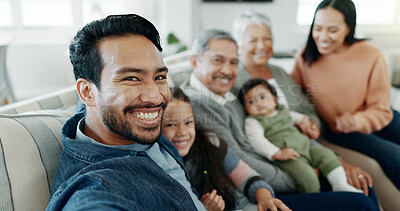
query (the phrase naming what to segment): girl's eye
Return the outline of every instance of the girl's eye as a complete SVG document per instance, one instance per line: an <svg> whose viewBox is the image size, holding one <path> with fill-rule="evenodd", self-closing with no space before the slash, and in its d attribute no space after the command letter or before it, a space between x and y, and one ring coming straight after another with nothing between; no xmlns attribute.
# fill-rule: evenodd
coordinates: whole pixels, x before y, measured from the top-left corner
<svg viewBox="0 0 400 211"><path fill-rule="evenodd" d="M173 127L177 125L171 123L170 124L166 124L166 127Z"/></svg>
<svg viewBox="0 0 400 211"><path fill-rule="evenodd" d="M250 103L248 104L253 104L255 102L252 100L248 102Z"/></svg>

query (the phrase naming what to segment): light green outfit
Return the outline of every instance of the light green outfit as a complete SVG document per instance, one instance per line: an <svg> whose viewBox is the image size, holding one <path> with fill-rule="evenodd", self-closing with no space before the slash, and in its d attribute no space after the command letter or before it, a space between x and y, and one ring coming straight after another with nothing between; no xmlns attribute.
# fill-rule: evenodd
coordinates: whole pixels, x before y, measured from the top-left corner
<svg viewBox="0 0 400 211"><path fill-rule="evenodd" d="M310 146L309 138L303 134L296 128L288 110L281 105L278 105L277 110L277 115L270 117L262 117L248 116L255 119L262 125L265 130L265 137L273 144L281 149L286 148L292 148L301 155L295 160L280 161L276 160L272 162L292 176L296 182L297 188L300 193L305 193L320 192L320 186L318 178L313 168L317 167L325 178L329 172L341 165L336 156L332 151L324 147Z"/></svg>

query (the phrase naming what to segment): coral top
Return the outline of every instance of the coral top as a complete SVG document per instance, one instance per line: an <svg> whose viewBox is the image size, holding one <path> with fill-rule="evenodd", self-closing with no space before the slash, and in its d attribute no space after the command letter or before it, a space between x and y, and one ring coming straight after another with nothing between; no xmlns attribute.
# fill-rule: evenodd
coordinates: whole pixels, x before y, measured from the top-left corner
<svg viewBox="0 0 400 211"><path fill-rule="evenodd" d="M308 95L314 102L319 115L325 120L333 131L336 131L335 118L345 113L352 114L356 123L358 132L365 133L369 133L380 130L385 126L389 124L393 117L393 113L390 106L390 82L388 69L381 51L377 48L365 41L361 41L352 45L343 52L332 54L322 55L309 67L305 62L301 56L301 51L296 56L296 61L294 69L291 75L296 82L306 91Z"/></svg>

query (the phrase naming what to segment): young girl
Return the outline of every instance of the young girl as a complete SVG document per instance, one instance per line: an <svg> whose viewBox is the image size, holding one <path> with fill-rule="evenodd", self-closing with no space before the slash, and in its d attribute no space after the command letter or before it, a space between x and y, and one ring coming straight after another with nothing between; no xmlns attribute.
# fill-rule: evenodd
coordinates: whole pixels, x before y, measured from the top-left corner
<svg viewBox="0 0 400 211"><path fill-rule="evenodd" d="M190 176L192 185L201 194L201 199L207 210L241 209L250 209L256 206L248 202L258 203L258 207L263 210L271 209L290 210L287 206L278 199L272 197L274 193L271 187L252 169L245 163L239 159L237 155L228 147L224 141L220 140L214 135L205 133L195 129L195 123L192 108L189 99L180 89L177 88L172 91L172 99L167 108L163 118L162 129L162 134L173 143L184 160Z"/></svg>
<svg viewBox="0 0 400 211"><path fill-rule="evenodd" d="M318 177L313 168L317 167L320 172L327 178L332 187L333 191L339 191L362 192L347 183L347 178L344 170L334 153L328 149L323 147L310 146L308 137L301 133L295 126L295 122L302 121L307 117L301 114L289 111L283 106L278 104L276 89L263 79L256 78L249 80L243 85L238 94L239 100L243 103L248 115L245 121L245 131L251 146L262 156L267 158L277 165L283 170L289 173L296 181L298 190L301 193L320 192L320 186ZM317 137L319 134L319 129L315 127L312 131Z"/></svg>

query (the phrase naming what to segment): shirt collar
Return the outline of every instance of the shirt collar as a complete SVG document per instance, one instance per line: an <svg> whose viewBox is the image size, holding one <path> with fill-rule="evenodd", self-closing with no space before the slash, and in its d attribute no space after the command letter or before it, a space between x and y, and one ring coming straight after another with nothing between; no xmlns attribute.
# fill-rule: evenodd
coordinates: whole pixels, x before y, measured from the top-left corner
<svg viewBox="0 0 400 211"><path fill-rule="evenodd" d="M226 93L225 93L223 97L219 95L216 94L210 90L193 74L191 74L190 79L189 85L193 88L201 93L201 94L206 96L212 99L216 102L221 105L225 105L226 103L231 102L237 99L235 95L231 92L230 91Z"/></svg>

